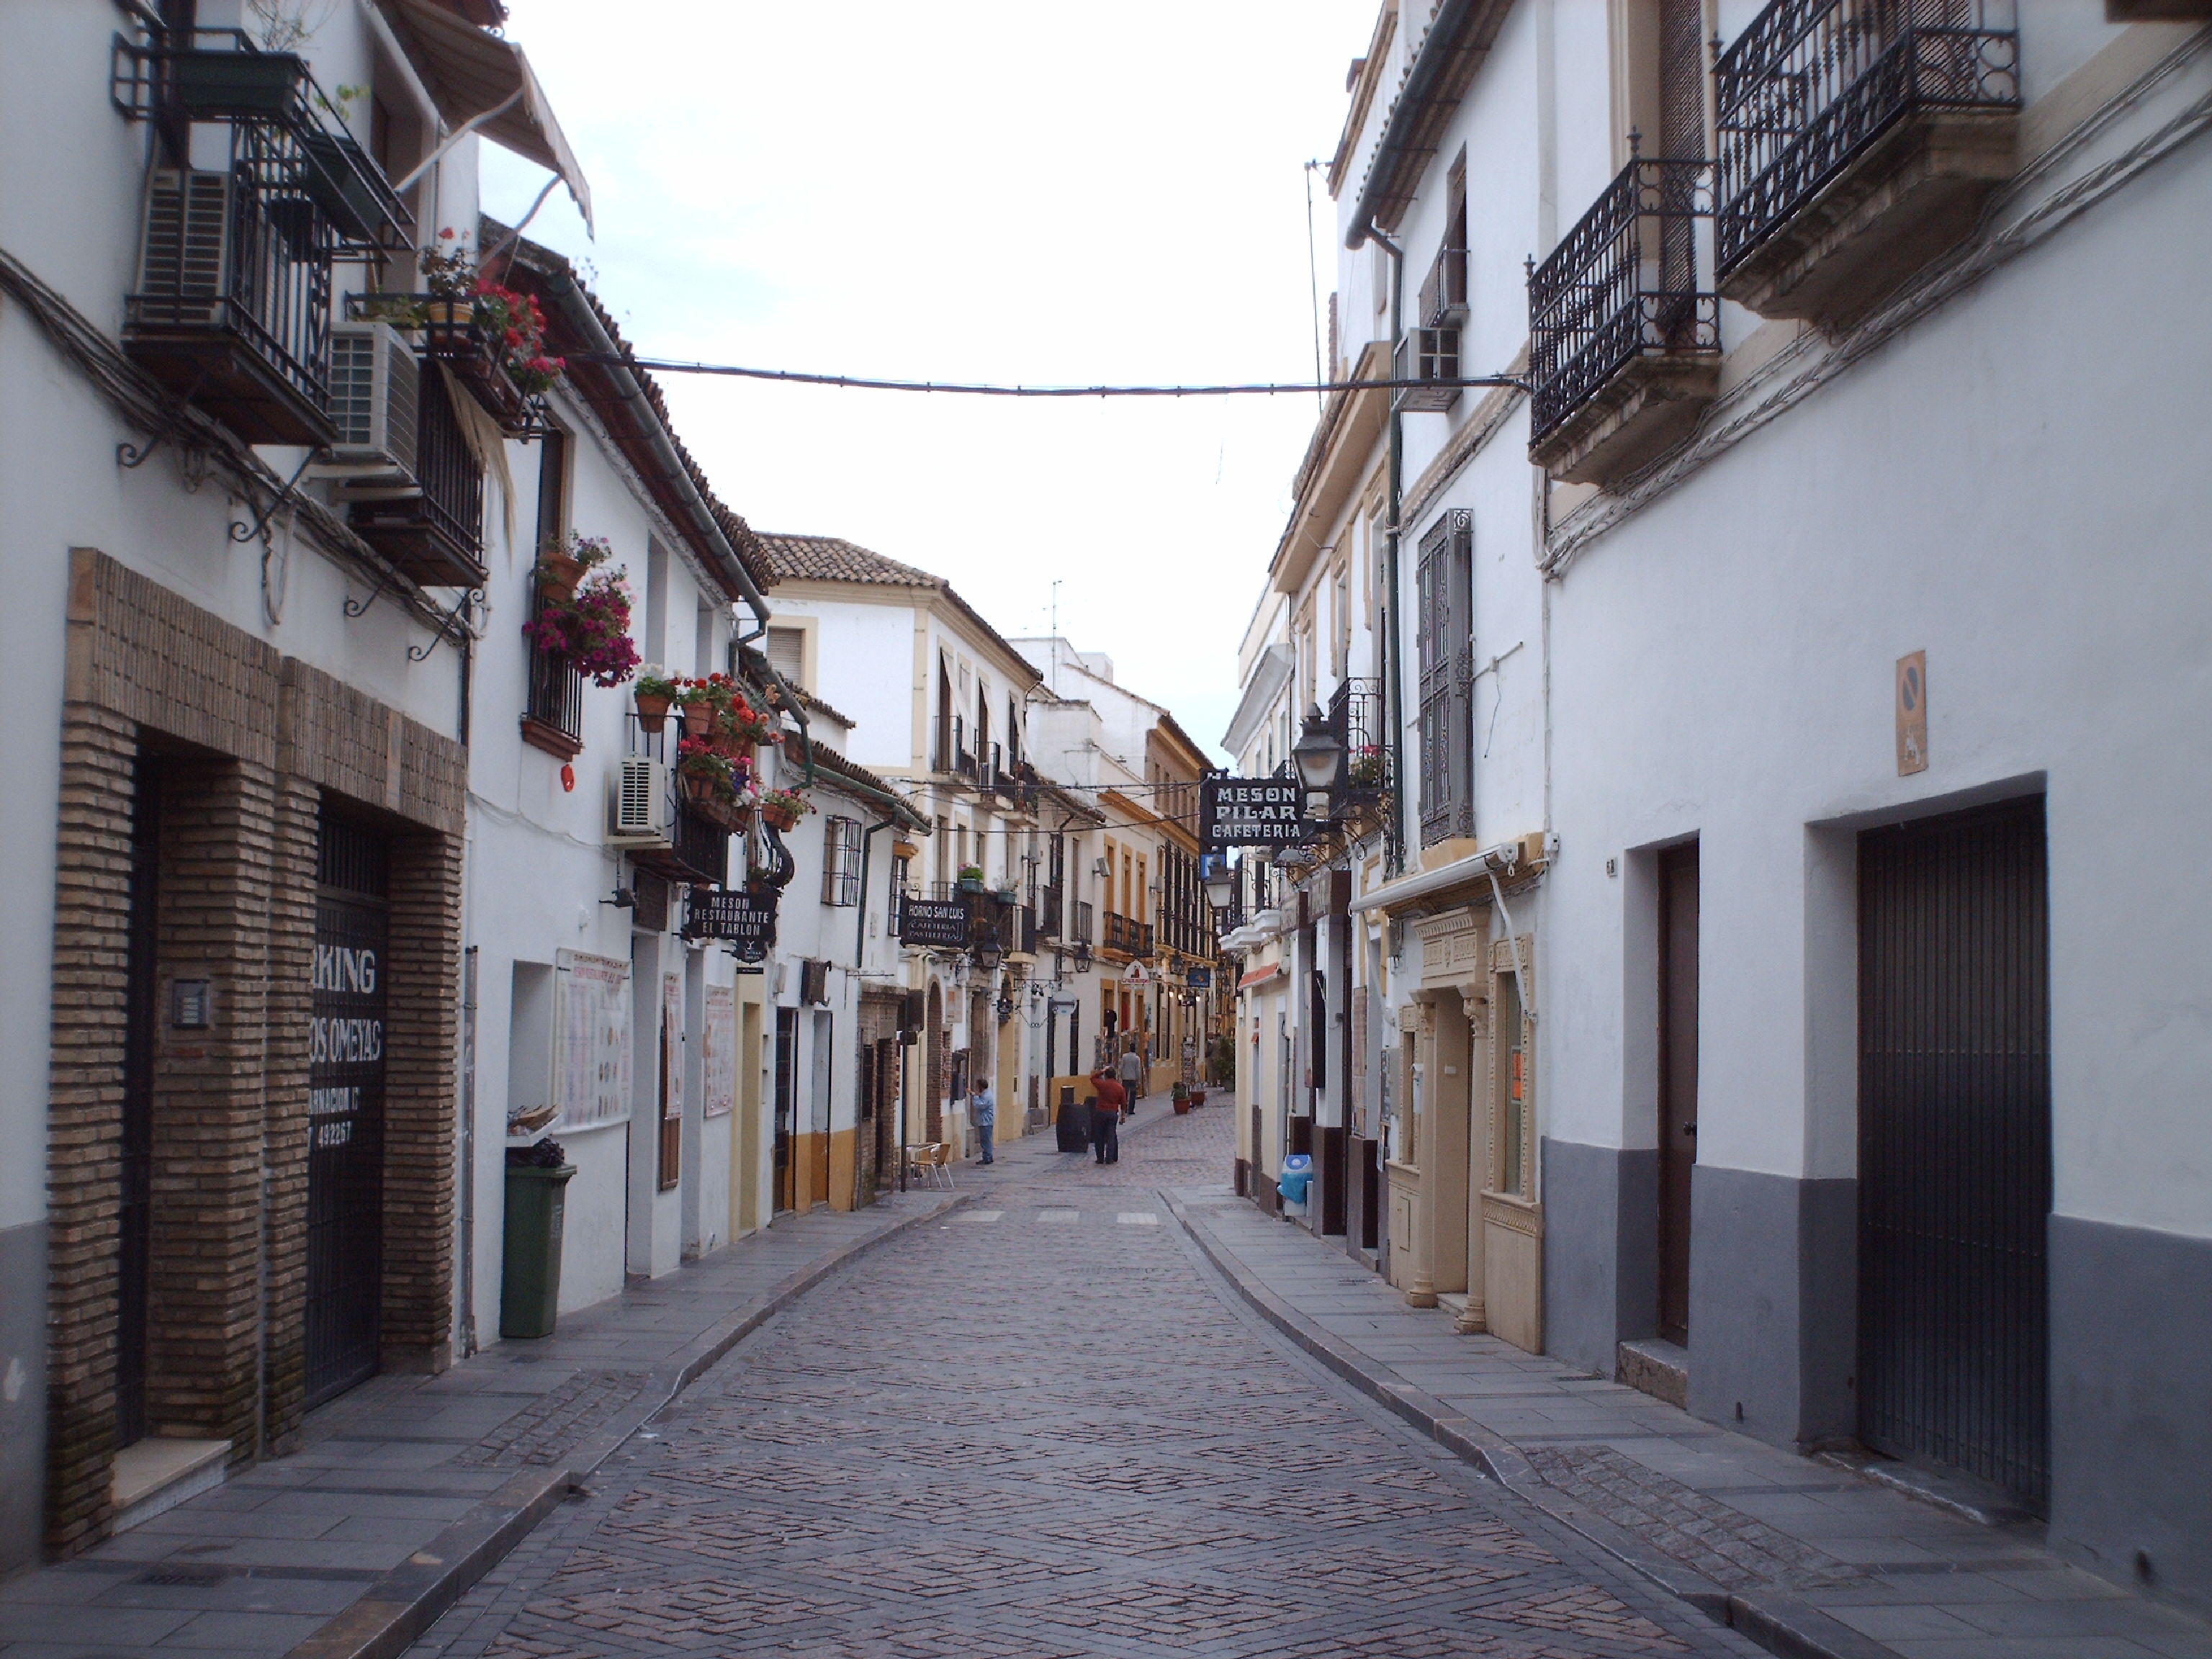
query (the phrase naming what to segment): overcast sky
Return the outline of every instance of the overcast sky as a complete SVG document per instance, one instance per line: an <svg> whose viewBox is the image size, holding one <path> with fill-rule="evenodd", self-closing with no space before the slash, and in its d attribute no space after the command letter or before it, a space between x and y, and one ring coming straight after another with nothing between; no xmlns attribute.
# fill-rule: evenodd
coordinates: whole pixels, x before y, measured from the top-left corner
<svg viewBox="0 0 2212 1659"><path fill-rule="evenodd" d="M1314 368L1304 162L1331 155L1345 111L1344 76L1372 26L1369 0L1122 0L1104 8L1023 0L772 4L764 0L663 0L611 9L601 0L514 0L507 33L526 48L592 185L598 241L558 192L529 232L581 261L641 355L913 379L1084 384L1310 380ZM1121 683L1170 707L1198 740L1215 747L1235 706L1235 650L1289 507L1289 483L1316 414L1312 397L1013 402L664 376L678 427L723 497L758 530L839 535L945 576L1006 635L1045 632L1057 589L1060 631L1082 648L1110 653ZM544 179L528 165L488 149L486 210L513 222ZM1331 287L1329 202L1315 178L1322 294Z"/></svg>

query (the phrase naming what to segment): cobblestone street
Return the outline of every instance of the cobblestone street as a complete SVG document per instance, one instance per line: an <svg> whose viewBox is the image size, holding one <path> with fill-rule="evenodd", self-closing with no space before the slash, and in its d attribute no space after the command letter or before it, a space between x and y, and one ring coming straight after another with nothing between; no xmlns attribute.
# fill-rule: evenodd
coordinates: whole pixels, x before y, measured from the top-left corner
<svg viewBox="0 0 2212 1659"><path fill-rule="evenodd" d="M1230 1158L1228 1112L1141 1121L1110 1170L1054 1152L1048 1135L1017 1142L994 1170L958 1173L970 1206L885 1244L807 1296L732 1352L602 1468L592 1490L568 1504L416 1644L421 1656L722 1654L1054 1656L1195 1653L1511 1659L1756 1651L1605 1563L1595 1550L1333 1382L1225 1297L1152 1189L1218 1184Z"/></svg>

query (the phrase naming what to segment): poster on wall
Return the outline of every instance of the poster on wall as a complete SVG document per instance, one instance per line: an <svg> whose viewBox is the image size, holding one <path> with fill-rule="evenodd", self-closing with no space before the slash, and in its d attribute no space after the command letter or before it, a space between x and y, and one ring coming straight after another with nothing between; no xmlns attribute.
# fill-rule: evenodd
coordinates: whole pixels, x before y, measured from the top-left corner
<svg viewBox="0 0 2212 1659"><path fill-rule="evenodd" d="M709 1118L733 1113L737 1077L736 994L734 986L709 985L705 991L703 1070L705 1095L702 1115Z"/></svg>
<svg viewBox="0 0 2212 1659"><path fill-rule="evenodd" d="M680 1119L683 1114L685 1074L684 1051L684 1033L683 977L671 973L662 975L662 1018L664 1072L663 1114L664 1119Z"/></svg>
<svg viewBox="0 0 2212 1659"><path fill-rule="evenodd" d="M623 1121L629 1117L630 1091L630 969L628 962L567 950L556 952L554 1084L558 1128L573 1131Z"/></svg>

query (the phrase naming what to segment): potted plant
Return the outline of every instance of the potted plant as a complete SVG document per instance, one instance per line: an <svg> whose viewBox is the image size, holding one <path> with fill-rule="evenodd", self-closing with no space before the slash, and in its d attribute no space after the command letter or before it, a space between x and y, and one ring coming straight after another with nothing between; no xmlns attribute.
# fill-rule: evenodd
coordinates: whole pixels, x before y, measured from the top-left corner
<svg viewBox="0 0 2212 1659"><path fill-rule="evenodd" d="M984 890L982 870L980 866L968 865L961 867L957 873L957 885L963 892L978 894Z"/></svg>
<svg viewBox="0 0 2212 1659"><path fill-rule="evenodd" d="M566 542L548 542L541 550L533 573L542 600L558 602L572 600L585 574L607 562L612 550L604 538L584 538L572 534Z"/></svg>
<svg viewBox="0 0 2212 1659"><path fill-rule="evenodd" d="M695 739L686 739L678 745L678 774L688 797L697 805L707 805L720 799L735 799L735 780L730 763L709 745Z"/></svg>
<svg viewBox="0 0 2212 1659"><path fill-rule="evenodd" d="M423 248L417 263L426 283L427 295L417 306L418 324L434 328L465 326L472 318L474 307L471 295L475 276L473 258L466 246L456 240L456 233L449 227L439 231L438 240L448 246Z"/></svg>
<svg viewBox="0 0 2212 1659"><path fill-rule="evenodd" d="M919 846L908 840L898 839L892 842L892 855L896 860L910 861L920 856Z"/></svg>
<svg viewBox="0 0 2212 1659"><path fill-rule="evenodd" d="M680 695L678 681L656 665L641 670L634 689L634 701L641 731L656 736L663 731L667 714Z"/></svg>
<svg viewBox="0 0 2212 1659"><path fill-rule="evenodd" d="M540 588L540 610L523 631L541 651L559 658L604 690L628 682L636 670L640 658L629 635L632 601L623 570L597 570L570 592Z"/></svg>
<svg viewBox="0 0 2212 1659"><path fill-rule="evenodd" d="M177 112L191 121L241 119L279 120L295 112L308 70L303 58L289 52L191 48L168 55L169 91Z"/></svg>
<svg viewBox="0 0 2212 1659"><path fill-rule="evenodd" d="M1170 1092L1173 1109L1176 1115L1186 1115L1191 1109L1190 1091L1188 1085L1178 1079L1172 1085Z"/></svg>
<svg viewBox="0 0 2212 1659"><path fill-rule="evenodd" d="M759 811L763 822L780 832L787 832L795 828L802 816L815 810L809 798L799 792L773 788L761 796Z"/></svg>
<svg viewBox="0 0 2212 1659"><path fill-rule="evenodd" d="M1371 789L1382 787L1387 782L1383 751L1376 745L1366 745L1357 750L1349 761L1346 781L1354 787Z"/></svg>

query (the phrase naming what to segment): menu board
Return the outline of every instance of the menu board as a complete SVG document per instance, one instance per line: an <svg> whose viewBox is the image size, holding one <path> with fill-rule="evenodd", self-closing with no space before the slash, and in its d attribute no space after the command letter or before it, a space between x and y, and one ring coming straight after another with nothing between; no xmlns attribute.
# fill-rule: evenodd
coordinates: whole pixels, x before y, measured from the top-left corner
<svg viewBox="0 0 2212 1659"><path fill-rule="evenodd" d="M631 1018L630 970L628 962L567 950L556 952L554 1088L559 1111L556 1127L573 1131L624 1121L629 1116L631 1086Z"/></svg>
<svg viewBox="0 0 2212 1659"><path fill-rule="evenodd" d="M709 1118L733 1113L737 1076L736 990L733 986L709 984L705 989L703 1066L705 1095L702 1115Z"/></svg>

